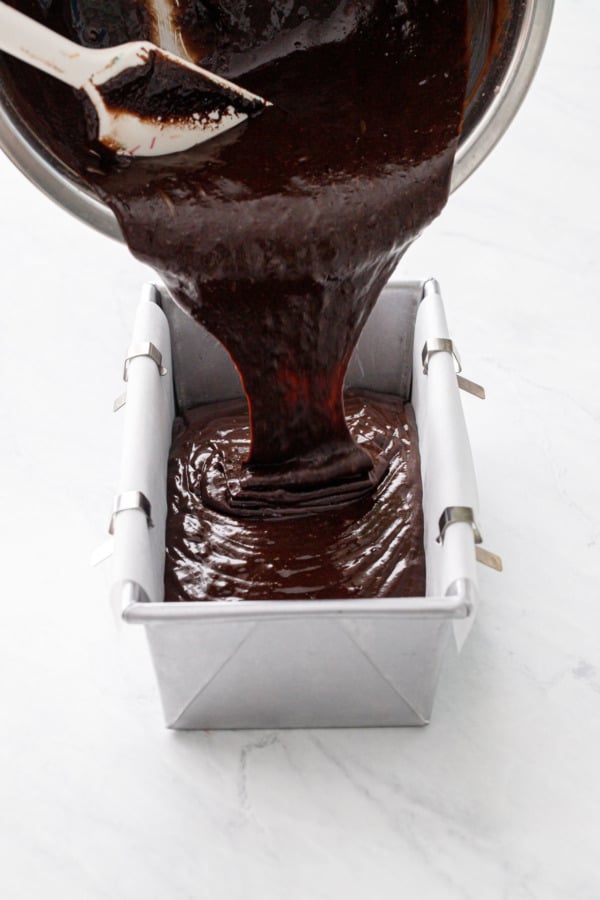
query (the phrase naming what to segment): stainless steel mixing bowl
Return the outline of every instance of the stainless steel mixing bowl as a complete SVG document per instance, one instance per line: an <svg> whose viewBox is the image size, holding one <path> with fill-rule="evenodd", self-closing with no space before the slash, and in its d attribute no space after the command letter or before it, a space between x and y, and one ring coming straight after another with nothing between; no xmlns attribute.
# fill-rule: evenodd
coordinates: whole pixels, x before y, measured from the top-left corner
<svg viewBox="0 0 600 900"><path fill-rule="evenodd" d="M471 19L471 64L469 92L462 135L453 170L451 189L455 189L466 180L487 156L510 124L527 92L541 57L550 25L554 0L469 0ZM70 212L108 236L123 240L118 223L112 212L94 196L86 186L75 178L74 174L53 157L20 118L0 77L0 146L24 174L46 194ZM506 10L506 19L501 28L492 53L488 53L495 6L499 2Z"/></svg>

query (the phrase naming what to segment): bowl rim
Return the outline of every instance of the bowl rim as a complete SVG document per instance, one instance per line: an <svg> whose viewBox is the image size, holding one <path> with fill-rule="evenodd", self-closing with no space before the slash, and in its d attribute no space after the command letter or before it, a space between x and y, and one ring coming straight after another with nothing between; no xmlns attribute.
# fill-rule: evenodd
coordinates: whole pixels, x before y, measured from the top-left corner
<svg viewBox="0 0 600 900"><path fill-rule="evenodd" d="M522 0L515 5L521 26L512 30L515 41L493 72L482 80L477 92L480 112L472 127L463 132L455 158L450 189L452 193L469 178L487 157L510 125L525 97L539 65L548 35L555 0ZM67 169L58 165L24 124L20 122L0 84L0 147L21 172L47 196L66 210L104 235L124 242L121 230L114 213L87 188L70 177Z"/></svg>

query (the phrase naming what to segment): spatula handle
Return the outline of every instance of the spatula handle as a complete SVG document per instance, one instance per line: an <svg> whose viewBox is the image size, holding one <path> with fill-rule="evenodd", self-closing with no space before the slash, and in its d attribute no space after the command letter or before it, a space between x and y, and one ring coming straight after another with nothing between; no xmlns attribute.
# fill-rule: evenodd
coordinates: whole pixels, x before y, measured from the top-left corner
<svg viewBox="0 0 600 900"><path fill-rule="evenodd" d="M98 61L94 55L96 51L85 48L65 38L0 1L0 49L76 88L81 88L98 67Z"/></svg>

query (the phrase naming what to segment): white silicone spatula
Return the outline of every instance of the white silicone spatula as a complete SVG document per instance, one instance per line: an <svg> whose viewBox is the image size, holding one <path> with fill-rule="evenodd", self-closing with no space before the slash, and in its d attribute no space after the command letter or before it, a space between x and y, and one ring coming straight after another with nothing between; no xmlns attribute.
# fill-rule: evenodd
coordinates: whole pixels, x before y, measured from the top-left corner
<svg viewBox="0 0 600 900"><path fill-rule="evenodd" d="M97 139L115 152L132 156L157 156L182 151L225 132L271 103L231 82L179 58L149 42L132 42L105 49L85 48L59 35L0 1L0 49L28 63L77 89L84 91L94 107L98 119ZM179 74L181 78L181 90L189 104L182 113L181 103L177 103L177 116L169 113L169 100L177 90ZM162 101L160 78L153 74L159 69L169 73ZM149 113L140 98L151 96L153 112ZM119 104L114 105L114 85L118 86ZM122 102L130 87L130 102Z"/></svg>

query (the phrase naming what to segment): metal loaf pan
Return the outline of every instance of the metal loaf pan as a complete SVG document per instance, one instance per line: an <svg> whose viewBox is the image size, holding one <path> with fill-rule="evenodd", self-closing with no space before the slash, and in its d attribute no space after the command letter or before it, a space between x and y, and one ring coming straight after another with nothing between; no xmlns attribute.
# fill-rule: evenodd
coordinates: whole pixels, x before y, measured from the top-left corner
<svg viewBox="0 0 600 900"><path fill-rule="evenodd" d="M348 372L347 384L410 397L415 408L421 451L427 575L426 597L315 601L229 601L165 603L163 582L166 505L166 470L174 409L241 395L241 387L231 360L218 343L152 284L140 303L126 369L127 384L126 417L120 483L111 526L114 536L112 596L122 605L125 622L144 625L154 663L167 726L177 729L194 729L424 725L429 721L444 654L453 645L459 649L473 621L476 605L475 519L477 515L476 485L455 370L439 286L434 280L391 285L384 290L362 335Z"/></svg>

